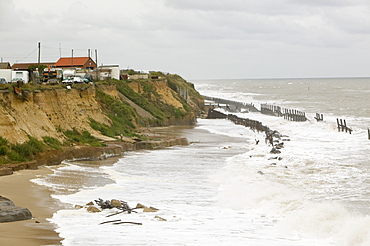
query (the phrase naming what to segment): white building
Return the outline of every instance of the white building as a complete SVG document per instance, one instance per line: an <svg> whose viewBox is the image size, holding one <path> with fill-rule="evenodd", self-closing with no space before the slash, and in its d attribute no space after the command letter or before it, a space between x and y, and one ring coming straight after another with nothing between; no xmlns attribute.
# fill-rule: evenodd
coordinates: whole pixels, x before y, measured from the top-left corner
<svg viewBox="0 0 370 246"><path fill-rule="evenodd" d="M99 80L115 79L120 80L120 70L119 65L104 65L100 66L99 67Z"/></svg>

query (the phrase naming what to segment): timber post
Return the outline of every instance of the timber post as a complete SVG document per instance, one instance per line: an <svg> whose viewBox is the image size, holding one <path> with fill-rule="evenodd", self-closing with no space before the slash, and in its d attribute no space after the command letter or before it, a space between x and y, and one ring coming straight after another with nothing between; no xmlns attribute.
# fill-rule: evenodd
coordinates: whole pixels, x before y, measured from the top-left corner
<svg viewBox="0 0 370 246"><path fill-rule="evenodd" d="M346 125L346 120L344 119L338 119L337 117L337 124L338 132L342 131L349 132L349 134L351 134L353 130Z"/></svg>
<svg viewBox="0 0 370 246"><path fill-rule="evenodd" d="M316 113L316 117L313 117L318 121L323 121L323 114Z"/></svg>

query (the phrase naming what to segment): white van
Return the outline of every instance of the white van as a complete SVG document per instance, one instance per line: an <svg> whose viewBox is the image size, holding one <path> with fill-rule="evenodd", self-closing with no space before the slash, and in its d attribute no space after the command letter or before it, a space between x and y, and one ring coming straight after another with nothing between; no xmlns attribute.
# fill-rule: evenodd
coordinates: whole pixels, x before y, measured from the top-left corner
<svg viewBox="0 0 370 246"><path fill-rule="evenodd" d="M28 71L21 71L15 70L13 71L12 72L12 78L11 82L17 82L21 80L22 80L24 84L27 84L29 81L29 75Z"/></svg>

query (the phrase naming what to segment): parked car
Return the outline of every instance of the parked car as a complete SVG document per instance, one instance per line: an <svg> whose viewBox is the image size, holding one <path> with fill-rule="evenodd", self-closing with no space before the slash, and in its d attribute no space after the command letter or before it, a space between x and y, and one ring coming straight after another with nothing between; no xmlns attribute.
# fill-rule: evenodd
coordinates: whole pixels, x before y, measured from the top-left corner
<svg viewBox="0 0 370 246"><path fill-rule="evenodd" d="M71 77L67 79L65 79L61 82L63 83L84 83L84 80L80 77Z"/></svg>
<svg viewBox="0 0 370 246"><path fill-rule="evenodd" d="M22 78L14 78L10 81L13 83L22 82L23 83L24 82Z"/></svg>
<svg viewBox="0 0 370 246"><path fill-rule="evenodd" d="M0 78L0 84L7 84L7 80L6 82L5 78Z"/></svg>
<svg viewBox="0 0 370 246"><path fill-rule="evenodd" d="M84 83L84 80L80 77L73 77L73 83Z"/></svg>
<svg viewBox="0 0 370 246"><path fill-rule="evenodd" d="M67 79L62 80L62 83L73 83L73 79L69 78Z"/></svg>

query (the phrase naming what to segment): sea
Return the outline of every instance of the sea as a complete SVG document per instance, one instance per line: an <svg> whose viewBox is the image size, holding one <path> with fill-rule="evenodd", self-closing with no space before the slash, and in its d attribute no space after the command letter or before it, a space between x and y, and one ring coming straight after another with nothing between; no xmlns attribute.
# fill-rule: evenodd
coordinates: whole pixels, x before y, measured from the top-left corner
<svg viewBox="0 0 370 246"><path fill-rule="evenodd" d="M280 154L270 154L272 146L265 142L265 135L225 119L198 119L195 126L175 126L157 129L160 133L188 138L189 146L177 146L163 149L126 152L121 158L110 158L102 162L86 161L64 161L61 165L49 167L54 173L32 180L37 184L49 187L52 191L52 197L64 207L49 219L62 238L62 245L188 245L309 246L316 245L361 246L370 245L370 142L368 132L370 125L370 78L317 78L313 79L257 79L197 80L191 81L202 95L253 104L258 108L264 103L305 112L308 121L296 122L279 117L245 111L232 113L239 117L256 120L284 136L280 141L284 143ZM99 213L89 213L84 205L99 198L105 200L118 199L126 202L133 209L139 203L159 210L155 212L148 212L138 209L131 213L120 213L115 209L106 209ZM352 132L337 131L337 119L343 119ZM323 114L323 122L315 119L316 113ZM114 224L113 220L132 223ZM230 113L224 109L219 108L221 112Z"/></svg>

